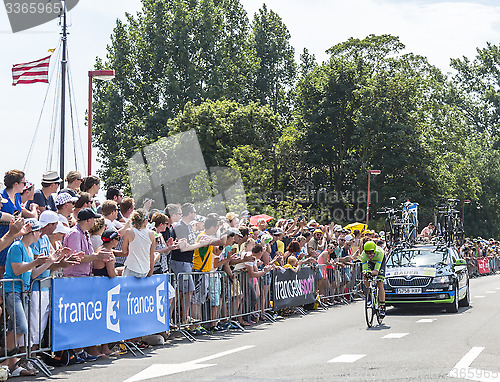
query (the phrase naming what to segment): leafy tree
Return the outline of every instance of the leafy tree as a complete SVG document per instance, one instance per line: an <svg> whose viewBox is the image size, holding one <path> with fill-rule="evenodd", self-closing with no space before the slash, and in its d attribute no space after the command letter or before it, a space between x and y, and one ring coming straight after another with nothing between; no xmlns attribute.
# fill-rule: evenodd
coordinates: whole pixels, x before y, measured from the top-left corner
<svg viewBox="0 0 500 382"><path fill-rule="evenodd" d="M254 16L252 24L254 44L259 65L256 76L254 99L259 99L262 105L269 104L275 112L282 114L288 114L286 98L286 93L294 83L296 78L296 64L294 58L294 50L289 41L291 37L287 28L278 15L264 4Z"/></svg>

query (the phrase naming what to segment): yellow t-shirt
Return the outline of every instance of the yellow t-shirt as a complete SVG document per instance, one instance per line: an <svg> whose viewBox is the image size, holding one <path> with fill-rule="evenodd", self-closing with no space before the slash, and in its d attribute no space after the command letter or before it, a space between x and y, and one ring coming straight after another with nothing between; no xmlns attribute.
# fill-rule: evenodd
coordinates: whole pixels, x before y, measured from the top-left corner
<svg viewBox="0 0 500 382"><path fill-rule="evenodd" d="M208 245L210 246L200 248L195 250L193 256L193 270L197 270L203 272L208 272L212 269L213 265L213 245ZM205 231L200 233L196 239L197 243L201 235L206 235Z"/></svg>

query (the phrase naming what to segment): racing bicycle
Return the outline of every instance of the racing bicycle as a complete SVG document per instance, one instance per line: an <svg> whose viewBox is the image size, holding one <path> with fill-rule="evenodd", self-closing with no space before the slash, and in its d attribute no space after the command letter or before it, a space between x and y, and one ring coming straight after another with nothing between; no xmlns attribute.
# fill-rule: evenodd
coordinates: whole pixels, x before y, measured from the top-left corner
<svg viewBox="0 0 500 382"><path fill-rule="evenodd" d="M377 321L379 325L382 324L383 319L380 315L380 305L378 295L378 290L376 278L371 275L371 273L367 273L370 281L369 287L366 291L365 304L365 315L366 321L368 328L371 328L373 324L373 320L376 315Z"/></svg>

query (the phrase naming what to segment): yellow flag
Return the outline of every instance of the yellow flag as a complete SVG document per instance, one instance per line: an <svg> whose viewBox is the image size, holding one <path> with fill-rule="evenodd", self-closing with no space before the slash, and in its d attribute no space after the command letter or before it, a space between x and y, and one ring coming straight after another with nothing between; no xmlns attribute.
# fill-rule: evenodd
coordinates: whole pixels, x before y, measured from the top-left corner
<svg viewBox="0 0 500 382"><path fill-rule="evenodd" d="M53 52L56 50L54 49L48 49L48 52Z"/></svg>

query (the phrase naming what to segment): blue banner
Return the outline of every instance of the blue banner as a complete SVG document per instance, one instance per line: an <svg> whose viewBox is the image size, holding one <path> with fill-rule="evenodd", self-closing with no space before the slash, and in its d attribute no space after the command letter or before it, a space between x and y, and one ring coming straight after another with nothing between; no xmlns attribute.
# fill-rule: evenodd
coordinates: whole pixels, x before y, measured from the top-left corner
<svg viewBox="0 0 500 382"><path fill-rule="evenodd" d="M52 350L56 351L83 347L124 340L165 331L169 329L169 320L168 275L154 275L146 278L124 277L109 278L105 277L59 278L53 279L52 300Z"/></svg>

